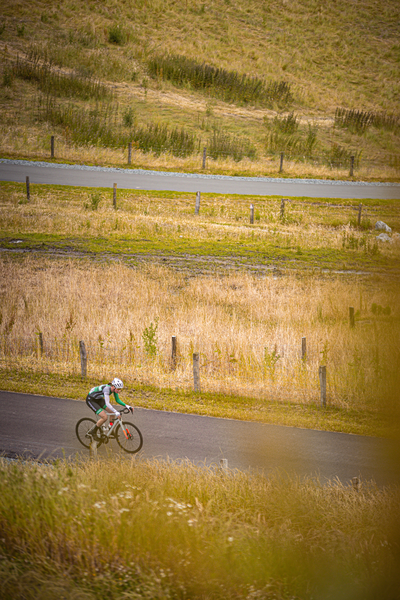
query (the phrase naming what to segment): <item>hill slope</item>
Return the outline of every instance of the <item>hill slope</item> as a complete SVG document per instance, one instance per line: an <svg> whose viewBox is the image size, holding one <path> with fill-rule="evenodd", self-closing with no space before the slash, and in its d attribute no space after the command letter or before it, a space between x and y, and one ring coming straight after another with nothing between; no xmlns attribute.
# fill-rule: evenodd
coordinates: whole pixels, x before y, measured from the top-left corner
<svg viewBox="0 0 400 600"><path fill-rule="evenodd" d="M312 0L301 2L266 2L238 0L217 0L201 3L190 0L138 0L134 2L75 2L68 0L58 7L49 1L1 2L0 45L4 57L0 103L2 110L0 147L3 153L20 154L24 151L40 155L48 141L34 142L33 138L54 132L59 138L58 147L65 143L82 149L79 156L94 161L94 156L83 151L87 146L126 147L126 139L134 139L131 128L161 124L170 132L177 128L193 138L184 141L191 147L183 155L201 154L202 146L219 146L211 158L239 161L245 158L253 164L240 166L240 172L270 172L277 168L276 162L265 165L265 155L274 156L284 151L287 157L303 161L299 174L307 174L323 164L348 170L349 156L355 156L355 167L373 162L379 170L366 176L396 177L387 167L398 167L400 160L398 105L400 85L399 4L393 0L382 4L370 0L348 3L342 0L326 4ZM17 53L39 64L62 69L61 74L104 82L114 95L108 98L108 110L120 129L117 141L76 140L70 133L83 128L82 121L72 123L61 117L59 105L68 101L81 111L99 102L93 95L84 99L73 88L56 91L53 84L44 89L33 76L14 68ZM212 71L212 82L200 87L186 72L180 56L191 60L196 69L205 65ZM249 94L249 81L260 87L285 85L290 93L284 101L278 97L261 98ZM38 86L45 97L57 95L57 118L42 111L40 124L34 99L38 97ZM234 97L215 78L215 69L223 69L223 75L239 82L240 94ZM351 110L371 121L361 128L353 113L344 113L351 120L335 119L336 108ZM183 77L179 80L171 76L160 61L167 54ZM193 165L173 160L174 168L193 168L201 166L197 158ZM118 163L121 159L111 153L103 160ZM164 145L171 147L171 140L164 131ZM142 152L147 150L139 140L136 145ZM227 164L216 169L225 171L231 167ZM171 161L164 161L161 166L169 166ZM70 149L71 160L77 158ZM133 158L140 165L140 156ZM292 122L286 119L293 113Z"/></svg>

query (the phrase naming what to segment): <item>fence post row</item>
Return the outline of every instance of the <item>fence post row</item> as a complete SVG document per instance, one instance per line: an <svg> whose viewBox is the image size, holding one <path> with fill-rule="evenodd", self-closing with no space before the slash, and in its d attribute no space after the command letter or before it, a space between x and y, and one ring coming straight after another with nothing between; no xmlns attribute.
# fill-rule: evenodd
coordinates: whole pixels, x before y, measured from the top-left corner
<svg viewBox="0 0 400 600"><path fill-rule="evenodd" d="M250 206L250 224L254 224L254 206L252 203Z"/></svg>
<svg viewBox="0 0 400 600"><path fill-rule="evenodd" d="M193 367L194 387L194 391L196 392L200 392L200 357L199 353L194 353L193 356Z"/></svg>
<svg viewBox="0 0 400 600"><path fill-rule="evenodd" d="M320 400L321 406L326 407L327 387L326 366L319 366L320 396ZM193 372L194 392L201 392L200 379L200 353L193 353ZM87 353L85 344L83 340L79 341L79 345L81 364L81 378L87 378ZM172 369L175 370L177 363L177 337L172 335L172 346L171 357ZM301 352L301 356L302 360L306 360L307 356L306 343L306 337L302 337ZM44 350L42 331L38 333L39 347L40 355L43 356ZM350 306L350 323L354 322L354 308Z"/></svg>
<svg viewBox="0 0 400 600"><path fill-rule="evenodd" d="M200 206L201 194L199 190L197 193L196 191L196 198L195 211L195 215L197 215L199 214Z"/></svg>
<svg viewBox="0 0 400 600"><path fill-rule="evenodd" d="M26 190L27 200L29 203L30 199L30 185L29 176L26 176Z"/></svg>
<svg viewBox="0 0 400 600"><path fill-rule="evenodd" d="M320 391L321 389L320 396L321 406L325 407L326 405L326 366L320 366L319 369Z"/></svg>
<svg viewBox="0 0 400 600"><path fill-rule="evenodd" d="M128 144L128 164L131 165L131 158L132 148L132 144L130 141Z"/></svg>
<svg viewBox="0 0 400 600"><path fill-rule="evenodd" d="M54 158L55 153L54 152L54 140L55 138L53 134L51 137L51 158Z"/></svg>
<svg viewBox="0 0 400 600"><path fill-rule="evenodd" d="M117 207L117 183L114 183L113 186L113 206L115 210Z"/></svg>
<svg viewBox="0 0 400 600"><path fill-rule="evenodd" d="M79 344L80 349L81 367L81 374L82 378L86 378L87 374L87 355L86 348L84 342L85 341L80 341Z"/></svg>

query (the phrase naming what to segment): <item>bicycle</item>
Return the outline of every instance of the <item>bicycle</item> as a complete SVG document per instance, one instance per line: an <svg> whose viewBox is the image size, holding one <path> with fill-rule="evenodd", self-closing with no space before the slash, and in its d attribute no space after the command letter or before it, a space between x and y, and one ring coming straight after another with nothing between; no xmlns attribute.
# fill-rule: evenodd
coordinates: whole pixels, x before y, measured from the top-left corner
<svg viewBox="0 0 400 600"><path fill-rule="evenodd" d="M112 438L116 440L119 445L125 452L133 454L139 452L143 444L143 438L141 433L137 426L127 421L123 421L122 417L117 419L111 424L105 424L99 429L100 439L96 440L98 448L102 444L107 444ZM88 431L94 426L96 422L93 418L84 417L77 422L75 430L78 440L85 448L89 449L93 439L91 435L88 435ZM122 408L119 413L128 413L131 411L127 408ZM113 417L113 415L108 416Z"/></svg>

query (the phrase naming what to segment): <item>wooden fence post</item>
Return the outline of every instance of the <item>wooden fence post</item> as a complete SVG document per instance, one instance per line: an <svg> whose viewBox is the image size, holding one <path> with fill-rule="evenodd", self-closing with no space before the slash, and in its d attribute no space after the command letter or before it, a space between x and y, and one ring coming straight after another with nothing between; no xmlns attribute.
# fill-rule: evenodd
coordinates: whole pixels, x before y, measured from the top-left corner
<svg viewBox="0 0 400 600"><path fill-rule="evenodd" d="M113 186L113 206L115 210L117 207L117 183L114 183Z"/></svg>
<svg viewBox="0 0 400 600"><path fill-rule="evenodd" d="M54 158L54 140L55 138L53 134L51 137L51 158Z"/></svg>
<svg viewBox="0 0 400 600"><path fill-rule="evenodd" d="M42 332L39 332L39 346L40 356L43 356L44 347L43 346L43 336Z"/></svg>
<svg viewBox="0 0 400 600"><path fill-rule="evenodd" d="M87 374L87 355L86 348L84 342L85 341L80 341L79 344L80 349L81 367L81 376L82 378L86 378Z"/></svg>
<svg viewBox="0 0 400 600"><path fill-rule="evenodd" d="M354 307L349 307L349 315L350 327L353 328L355 327L355 318Z"/></svg>
<svg viewBox="0 0 400 600"><path fill-rule="evenodd" d="M201 194L198 190L198 192L196 192L196 198L195 211L195 215L197 215L199 214L200 206Z"/></svg>
<svg viewBox="0 0 400 600"><path fill-rule="evenodd" d="M202 167L204 170L206 167L206 163L207 149L205 146L203 149Z"/></svg>
<svg viewBox="0 0 400 600"><path fill-rule="evenodd" d="M362 204L360 203L358 211L358 225L360 228L361 222L362 206Z"/></svg>
<svg viewBox="0 0 400 600"><path fill-rule="evenodd" d="M282 172L283 170L283 164L284 156L284 152L281 152L280 157L280 165L279 172Z"/></svg>
<svg viewBox="0 0 400 600"><path fill-rule="evenodd" d="M131 160L132 148L132 144L130 141L128 144L128 164L131 165Z"/></svg>
<svg viewBox="0 0 400 600"><path fill-rule="evenodd" d="M284 218L285 206L285 199L282 198L281 201L280 218L282 219Z"/></svg>
<svg viewBox="0 0 400 600"><path fill-rule="evenodd" d="M306 337L302 337L301 353L301 357L303 361L306 360L307 351L306 348Z"/></svg>
<svg viewBox="0 0 400 600"><path fill-rule="evenodd" d="M176 336L172 336L172 344L171 359L172 369L174 370L176 369L177 355L177 340Z"/></svg>
<svg viewBox="0 0 400 600"><path fill-rule="evenodd" d="M321 406L325 407L326 405L326 366L320 366L319 368L320 392L320 396Z"/></svg>
<svg viewBox="0 0 400 600"><path fill-rule="evenodd" d="M254 224L254 206L252 203L250 206L250 224Z"/></svg>
<svg viewBox="0 0 400 600"><path fill-rule="evenodd" d="M198 353L193 353L193 367L194 387L194 391L196 392L200 392L200 354Z"/></svg>
<svg viewBox="0 0 400 600"><path fill-rule="evenodd" d="M30 199L30 185L29 176L26 176L26 188L27 200L29 203Z"/></svg>
<svg viewBox="0 0 400 600"><path fill-rule="evenodd" d="M352 156L350 158L350 169L349 176L351 177L353 176L354 168L354 164L355 158L356 157Z"/></svg>
<svg viewBox="0 0 400 600"><path fill-rule="evenodd" d="M352 481L353 490L357 492L359 491L359 486L360 484L359 479L358 477L354 477L353 476Z"/></svg>

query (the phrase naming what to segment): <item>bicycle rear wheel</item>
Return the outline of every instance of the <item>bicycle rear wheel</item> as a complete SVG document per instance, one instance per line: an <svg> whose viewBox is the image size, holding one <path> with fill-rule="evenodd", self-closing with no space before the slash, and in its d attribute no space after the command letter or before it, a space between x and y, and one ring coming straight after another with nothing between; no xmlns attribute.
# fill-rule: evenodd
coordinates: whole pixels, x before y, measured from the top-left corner
<svg viewBox="0 0 400 600"><path fill-rule="evenodd" d="M143 439L142 435L140 431L134 424L124 421L118 428L116 432L116 440L119 445L125 452L130 453L135 453L139 452L142 447L143 443Z"/></svg>
<svg viewBox="0 0 400 600"><path fill-rule="evenodd" d="M92 436L87 437L86 435L89 430L96 424L96 421L90 418L83 418L78 421L75 429L77 437L79 441L85 448L89 449L92 441Z"/></svg>

